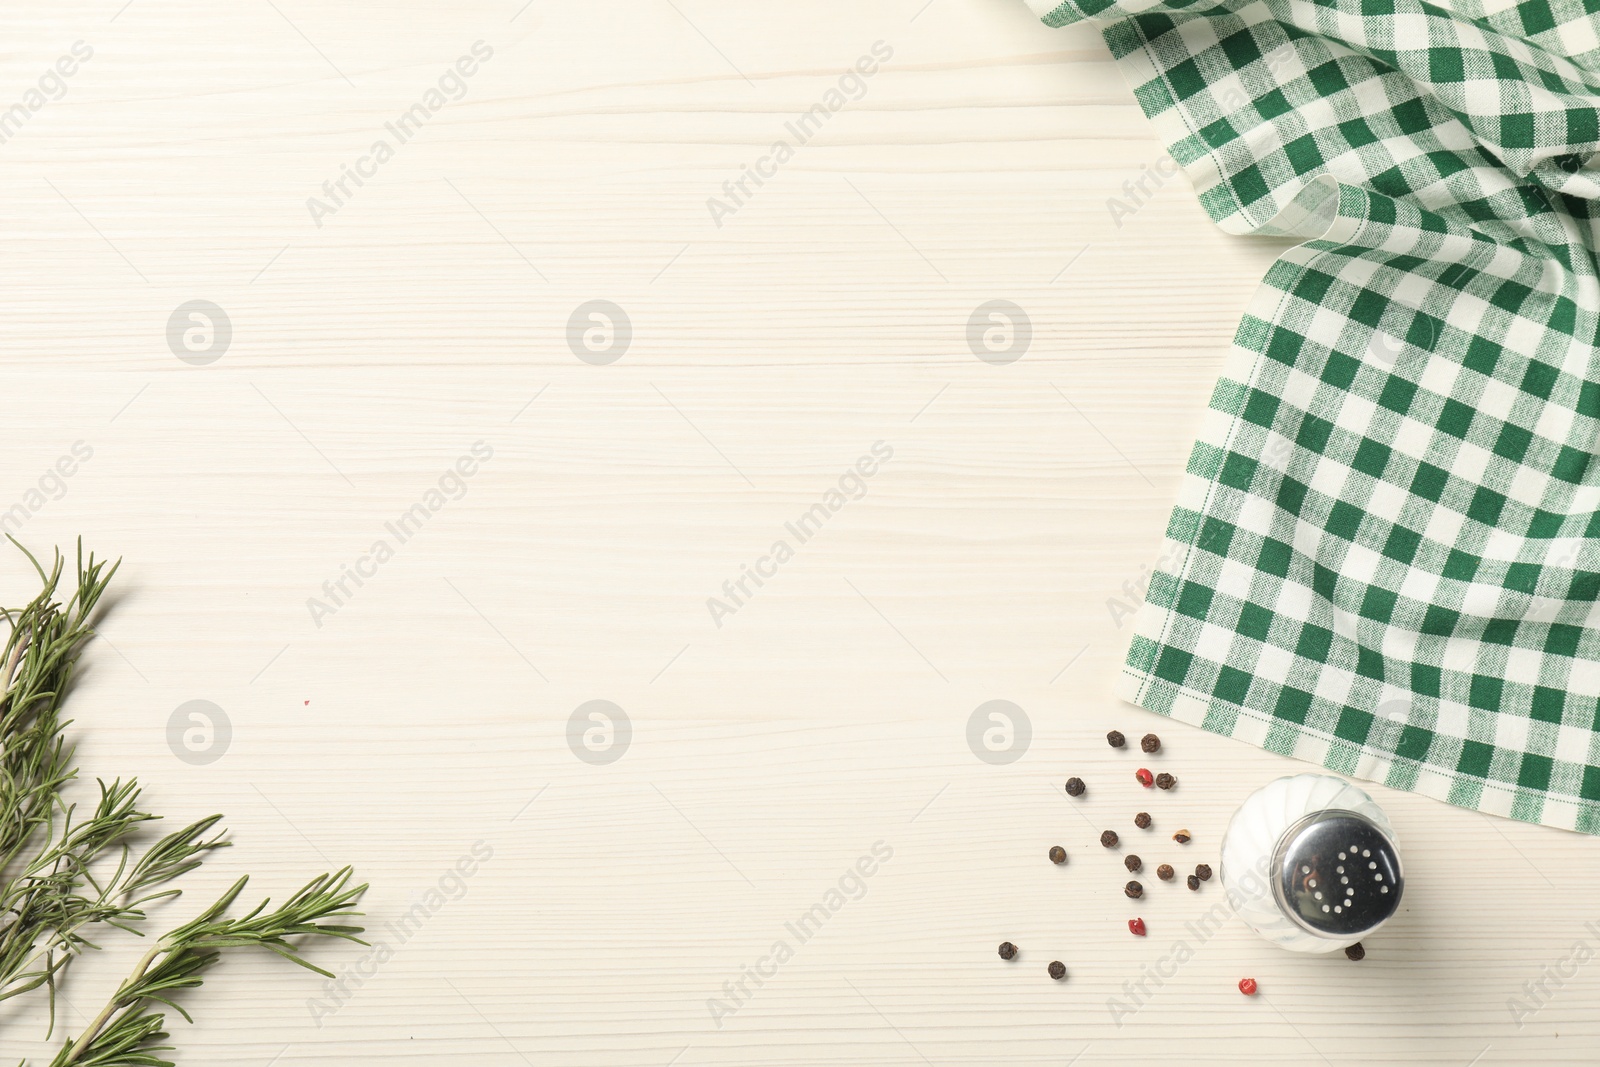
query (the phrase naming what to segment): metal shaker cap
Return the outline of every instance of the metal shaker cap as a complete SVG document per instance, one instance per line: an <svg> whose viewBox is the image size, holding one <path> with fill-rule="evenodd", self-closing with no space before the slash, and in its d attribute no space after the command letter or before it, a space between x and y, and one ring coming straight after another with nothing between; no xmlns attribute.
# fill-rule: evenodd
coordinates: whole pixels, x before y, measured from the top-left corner
<svg viewBox="0 0 1600 1067"><path fill-rule="evenodd" d="M1332 809L1314 812L1289 827L1279 839L1274 855L1274 895L1282 911L1295 923L1315 935L1335 939L1357 937L1378 927L1396 912L1405 884L1396 845L1368 819L1351 811Z"/></svg>

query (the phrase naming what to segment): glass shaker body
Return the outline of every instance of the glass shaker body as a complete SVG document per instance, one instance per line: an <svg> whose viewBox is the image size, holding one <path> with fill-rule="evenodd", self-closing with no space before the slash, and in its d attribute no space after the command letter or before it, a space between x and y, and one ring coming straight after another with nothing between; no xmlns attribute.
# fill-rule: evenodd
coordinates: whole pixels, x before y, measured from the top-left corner
<svg viewBox="0 0 1600 1067"><path fill-rule="evenodd" d="M1336 951L1357 942L1383 925L1397 911L1404 881L1393 829L1381 808L1363 790L1337 777L1319 774L1301 774L1274 780L1248 797L1235 814L1224 837L1220 864L1222 881L1236 913L1261 936L1292 951L1315 953Z"/></svg>

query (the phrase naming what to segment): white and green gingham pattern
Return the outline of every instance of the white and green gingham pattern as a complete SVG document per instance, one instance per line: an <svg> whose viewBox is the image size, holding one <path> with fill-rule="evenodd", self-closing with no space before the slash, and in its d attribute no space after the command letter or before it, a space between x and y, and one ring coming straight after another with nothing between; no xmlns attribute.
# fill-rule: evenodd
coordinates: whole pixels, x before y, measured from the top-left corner
<svg viewBox="0 0 1600 1067"><path fill-rule="evenodd" d="M1531 0L1494 11L1405 0L1263 0L1249 3L1137 0L1028 0L1049 25L1093 19L1210 216L1228 232L1292 234L1308 240L1278 260L1248 306L1189 464L1122 677L1122 693L1140 706L1330 768L1495 814L1600 834L1600 330L1600 208L1600 0Z"/></svg>

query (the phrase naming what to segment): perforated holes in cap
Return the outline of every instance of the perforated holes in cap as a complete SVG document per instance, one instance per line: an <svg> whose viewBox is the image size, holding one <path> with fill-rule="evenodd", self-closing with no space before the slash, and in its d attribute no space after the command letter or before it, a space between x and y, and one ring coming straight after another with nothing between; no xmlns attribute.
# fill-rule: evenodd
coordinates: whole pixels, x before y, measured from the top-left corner
<svg viewBox="0 0 1600 1067"><path fill-rule="evenodd" d="M1367 819L1348 811L1333 810L1314 813L1292 826L1280 839L1275 856L1275 896L1280 906L1297 924L1322 937L1339 938L1359 935L1388 919L1398 907L1403 884L1399 858L1393 843ZM1325 888L1336 887L1331 901L1324 897Z"/></svg>

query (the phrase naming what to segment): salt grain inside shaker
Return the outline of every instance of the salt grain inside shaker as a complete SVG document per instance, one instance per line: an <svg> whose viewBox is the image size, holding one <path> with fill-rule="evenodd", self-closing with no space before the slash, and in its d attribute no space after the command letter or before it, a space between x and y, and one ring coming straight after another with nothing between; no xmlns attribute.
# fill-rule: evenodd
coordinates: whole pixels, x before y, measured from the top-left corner
<svg viewBox="0 0 1600 1067"><path fill-rule="evenodd" d="M1303 773L1273 781L1250 796L1233 816L1222 842L1221 877L1231 904L1242 919L1261 936L1292 951L1323 953L1343 949L1373 932L1396 912L1403 890L1403 876L1393 830L1382 810L1367 793L1338 777Z"/></svg>

